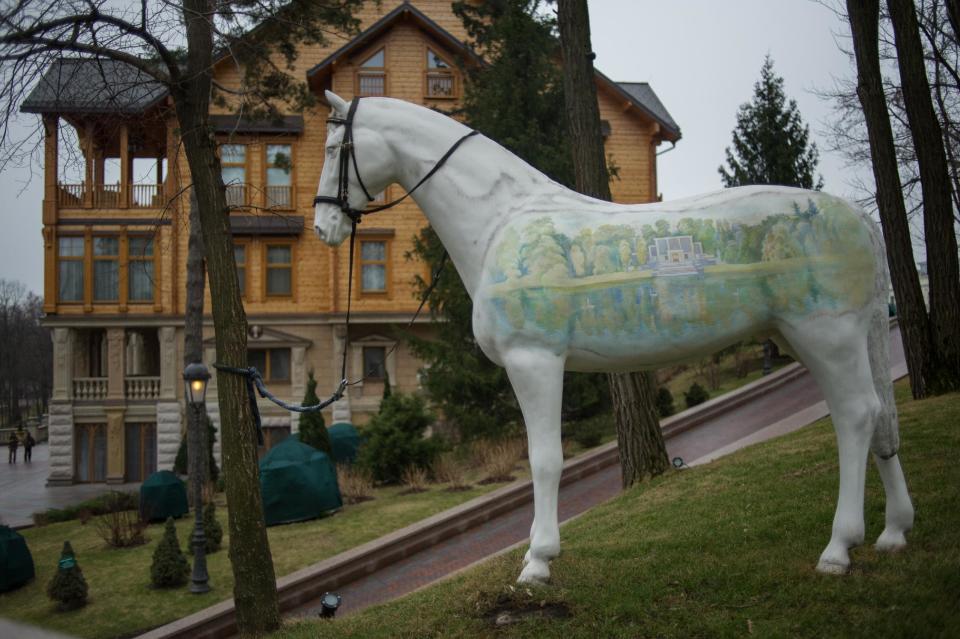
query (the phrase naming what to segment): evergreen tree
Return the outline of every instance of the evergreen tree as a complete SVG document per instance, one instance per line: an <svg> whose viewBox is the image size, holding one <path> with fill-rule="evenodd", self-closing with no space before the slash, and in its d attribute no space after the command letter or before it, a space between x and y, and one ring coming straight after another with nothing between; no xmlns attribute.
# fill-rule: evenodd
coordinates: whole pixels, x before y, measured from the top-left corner
<svg viewBox="0 0 960 639"><path fill-rule="evenodd" d="M190 571L188 562L180 547L173 518L169 517L166 522L163 536L154 553L150 571L152 585L159 588L170 588L184 585L187 581Z"/></svg>
<svg viewBox="0 0 960 639"><path fill-rule="evenodd" d="M572 162L566 140L562 79L557 62L559 57L554 17L539 14L541 0L488 0L481 2L453 2L453 10L463 21L472 50L488 64L463 67L467 79L462 114L466 123L501 144L558 182L569 185L573 183ZM520 421L520 412L505 371L488 360L476 344L472 331L472 303L455 269L447 267L431 296L431 313L446 320L436 324L436 339L430 340L409 336L410 347L428 366L422 371L422 383L429 396L464 438L495 437ZM588 417L610 403L605 379L599 375L571 374L565 375L564 414L568 417ZM433 230L427 227L416 240L413 254L434 269L439 265L445 251Z"/></svg>
<svg viewBox="0 0 960 639"><path fill-rule="evenodd" d="M213 553L220 549L223 535L223 531L222 526L216 517L216 507L214 502L210 501L204 508L203 517L203 526L205 541L205 552L209 554Z"/></svg>
<svg viewBox="0 0 960 639"><path fill-rule="evenodd" d="M77 562L71 545L69 541L65 541L58 564L58 569L47 586L47 594L49 598L57 602L58 610L63 611L75 610L87 604L88 586Z"/></svg>
<svg viewBox="0 0 960 639"><path fill-rule="evenodd" d="M726 147L726 167L721 165L718 169L725 187L765 184L791 186L819 190L823 184L822 175L813 180L819 156L815 143L809 143L809 127L803 122L795 100L787 101L783 89L784 79L775 74L772 59L768 54L761 70L761 78L754 86L753 101L741 105L737 115L737 124L733 132L733 149Z"/></svg>
<svg viewBox="0 0 960 639"><path fill-rule="evenodd" d="M332 456L332 449L328 433L322 413L318 411L301 413L299 423L300 441L326 453ZM312 370L308 374L307 389L302 404L306 406L317 405L320 401L316 392L317 383Z"/></svg>
<svg viewBox="0 0 960 639"><path fill-rule="evenodd" d="M207 432L207 445L209 477L210 481L216 482L219 477L219 470L214 453L214 446L216 438L216 429L205 411L203 417ZM185 431L181 438L181 442L174 463L173 472L182 475L188 475L188 445L189 436Z"/></svg>

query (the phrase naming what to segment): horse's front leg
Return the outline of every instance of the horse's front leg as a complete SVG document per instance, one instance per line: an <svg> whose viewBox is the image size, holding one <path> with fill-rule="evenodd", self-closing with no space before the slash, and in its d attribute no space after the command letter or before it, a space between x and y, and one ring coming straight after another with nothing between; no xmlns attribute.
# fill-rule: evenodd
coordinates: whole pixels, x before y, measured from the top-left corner
<svg viewBox="0 0 960 639"><path fill-rule="evenodd" d="M560 418L564 362L562 358L545 350L512 349L502 358L522 411L527 431L529 458L533 480L535 517L531 530L530 548L525 558L526 564L519 577L519 582L545 582L549 577L549 561L559 554L558 497L559 484L563 461L560 431Z"/></svg>

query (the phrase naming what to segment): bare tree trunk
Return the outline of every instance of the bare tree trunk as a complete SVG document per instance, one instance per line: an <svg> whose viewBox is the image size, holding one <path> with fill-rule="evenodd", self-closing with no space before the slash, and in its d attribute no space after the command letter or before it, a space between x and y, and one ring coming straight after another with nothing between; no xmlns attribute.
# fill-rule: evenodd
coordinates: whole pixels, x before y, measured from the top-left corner
<svg viewBox="0 0 960 639"><path fill-rule="evenodd" d="M183 10L187 36L188 52L183 84L173 86L174 100L191 175L193 191L196 195L209 276L218 363L236 367L246 366L247 325L234 260L228 209L216 147L208 117L213 65L212 0L185 0ZM266 531L259 482L254 426L242 376L217 373L218 382L223 460L228 505L229 555L232 565L238 629L241 634L264 634L279 628L280 622L275 574Z"/></svg>
<svg viewBox="0 0 960 639"><path fill-rule="evenodd" d="M608 201L612 200L603 145L590 35L589 18L586 0L558 0L558 18L564 66L564 89L577 189L582 193ZM646 477L660 474L668 467L669 463L655 406L655 383L652 372L615 373L608 376L616 421L623 485L628 487Z"/></svg>
<svg viewBox="0 0 960 639"><path fill-rule="evenodd" d="M203 315L205 274L204 247L196 192L191 188L189 222L189 235L186 268L186 303L184 329L184 366L194 362L202 362L203 354Z"/></svg>
<svg viewBox="0 0 960 639"><path fill-rule="evenodd" d="M887 0L893 26L904 101L920 174L923 198L924 231L928 262L929 290L929 315L933 366L926 381L930 392L941 393L960 389L960 268L954 224L952 192L941 128L933 105L915 8L912 0Z"/></svg>

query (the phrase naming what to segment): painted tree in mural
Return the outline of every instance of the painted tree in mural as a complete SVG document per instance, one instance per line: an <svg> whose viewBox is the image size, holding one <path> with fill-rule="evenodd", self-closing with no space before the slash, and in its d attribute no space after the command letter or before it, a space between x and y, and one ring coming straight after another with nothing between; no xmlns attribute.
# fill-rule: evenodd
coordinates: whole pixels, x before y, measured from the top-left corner
<svg viewBox="0 0 960 639"><path fill-rule="evenodd" d="M737 124L733 132L733 148L726 148L726 167L722 166L718 169L725 187L765 184L789 186L819 190L823 185L822 177L814 178L819 155L815 144L809 143L809 127L804 123L794 100L787 101L783 88L784 82L774 71L772 59L768 54L761 70L761 78L755 85L752 101L742 104L737 115Z"/></svg>
<svg viewBox="0 0 960 639"><path fill-rule="evenodd" d="M500 143L562 184L572 184L573 175L564 127L562 82L556 60L555 20L537 11L545 4L538 0L489 0L482 2L453 2L453 9L465 25L473 54L486 60L484 65L474 65L475 60L462 61L467 80L462 111L464 122ZM447 320L437 324L436 339L426 340L410 336L411 349L428 365L422 370L422 383L433 401L466 438L496 435L521 417L505 371L488 360L476 345L471 326L472 304L456 271L448 266L431 296L432 313ZM498 265L507 278L558 276L561 272L562 250L549 228L538 229L536 246L525 254L506 251ZM568 419L587 415L608 405L608 396L602 376L582 374L565 375L564 414ZM417 241L414 253L434 270L442 258L443 248L433 231L427 227Z"/></svg>
<svg viewBox="0 0 960 639"><path fill-rule="evenodd" d="M80 0L23 0L0 7L0 137L4 159L23 151L23 141L11 129L13 117L26 94L50 66L69 56L126 65L136 70L137 85L155 81L168 91L179 126L180 142L189 167L191 192L196 196L210 286L218 361L230 366L246 366L247 323L239 289L220 163L209 117L211 100L233 107L254 118L280 115L276 104L295 109L310 105L312 96L301 81L288 74L286 66L296 58L299 42L322 43L328 32L356 30L352 12L363 0L316 2L193 0L147 0L137 3L109 3ZM218 375L224 468L229 505L230 558L233 570L238 629L243 634L261 634L277 628L280 622L274 572L264 524L257 472L255 436L243 379L235 375ZM213 64L226 59L241 70L238 86L226 90L213 81ZM118 96L132 86L115 86Z"/></svg>

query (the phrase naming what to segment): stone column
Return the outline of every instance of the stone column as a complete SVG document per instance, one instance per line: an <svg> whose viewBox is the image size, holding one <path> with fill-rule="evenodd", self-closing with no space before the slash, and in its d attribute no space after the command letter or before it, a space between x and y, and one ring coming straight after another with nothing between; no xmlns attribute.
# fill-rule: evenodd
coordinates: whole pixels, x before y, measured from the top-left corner
<svg viewBox="0 0 960 639"><path fill-rule="evenodd" d="M159 401L157 405L157 470L172 470L181 440L181 407L178 401Z"/></svg>
<svg viewBox="0 0 960 639"><path fill-rule="evenodd" d="M182 368L177 366L176 328L171 326L160 327L158 332L160 351L160 398L166 400L175 400L177 396L177 389L182 383Z"/></svg>
<svg viewBox="0 0 960 639"><path fill-rule="evenodd" d="M74 368L74 342L76 333L75 329L58 327L53 329L53 378L52 401L68 402L74 396L72 387Z"/></svg>
<svg viewBox="0 0 960 639"><path fill-rule="evenodd" d="M291 403L300 403L303 399L306 392L306 384L307 374L305 366L305 347L300 346L292 348L291 367ZM301 413L295 412L291 412L290 423L291 433L295 433L299 432L299 421Z"/></svg>
<svg viewBox="0 0 960 639"><path fill-rule="evenodd" d="M123 483L125 479L125 430L124 426L125 406L107 405L104 409L106 413L107 423L107 484L114 484Z"/></svg>
<svg viewBox="0 0 960 639"><path fill-rule="evenodd" d="M124 364L125 344L125 328L108 328L106 332L107 339L108 373L108 384L107 401L123 402L125 398L125 368Z"/></svg>
<svg viewBox="0 0 960 639"><path fill-rule="evenodd" d="M124 426L125 404L125 368L124 364L125 346L125 328L108 328L106 332L107 344L108 377L107 394L104 406L107 418L107 483L123 483L125 471L125 433Z"/></svg>
<svg viewBox="0 0 960 639"><path fill-rule="evenodd" d="M74 428L73 413L73 407L71 402L52 400L49 406L48 434L49 438L49 472L46 484L54 486L72 484L74 476L73 461ZM57 331L69 329L55 329Z"/></svg>
<svg viewBox="0 0 960 639"><path fill-rule="evenodd" d="M346 326L339 325L334 327L333 332L333 362L334 370L333 374L336 385L340 383L340 366L346 346L347 330ZM349 387L344 391L343 398L335 402L332 406L332 423L345 422L351 422L352 418L349 393ZM350 377L350 368L348 365L347 376L349 380Z"/></svg>

